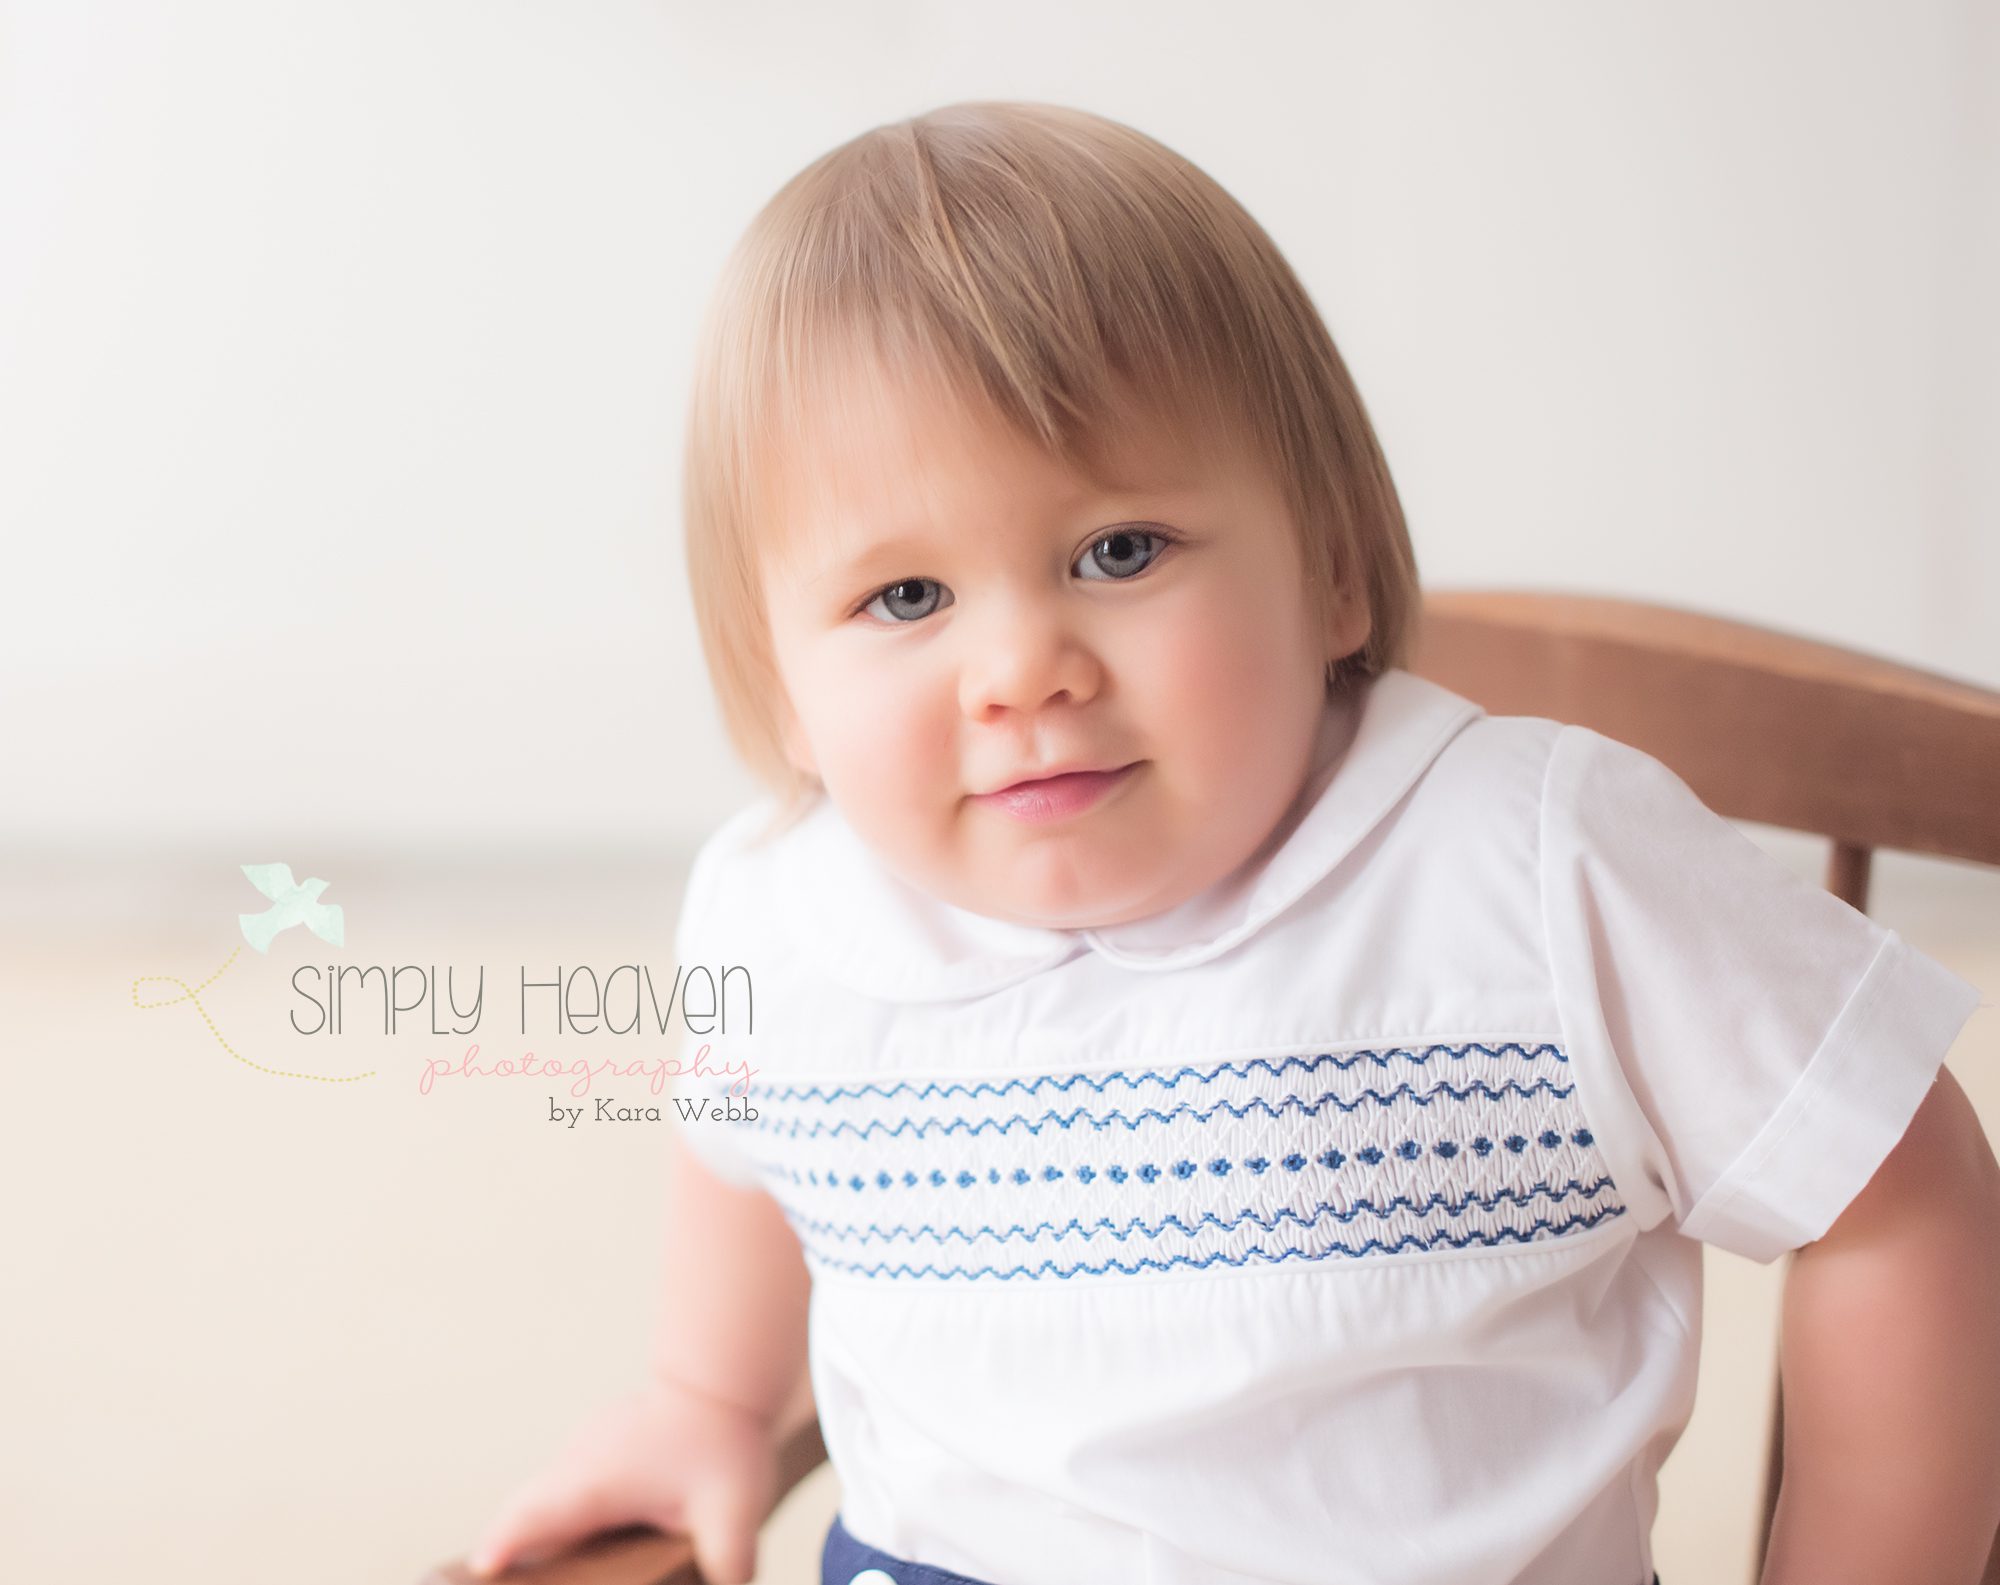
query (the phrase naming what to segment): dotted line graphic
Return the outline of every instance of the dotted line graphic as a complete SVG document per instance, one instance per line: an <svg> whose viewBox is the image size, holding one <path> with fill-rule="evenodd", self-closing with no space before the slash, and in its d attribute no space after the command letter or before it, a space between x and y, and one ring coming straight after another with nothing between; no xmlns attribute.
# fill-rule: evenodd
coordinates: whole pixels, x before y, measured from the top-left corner
<svg viewBox="0 0 2000 1585"><path fill-rule="evenodd" d="M132 1003L135 1008L147 1010L190 1002L216 1040L232 1058L258 1071L275 1076L305 1079L331 1083L345 1083L375 1076L375 1070L344 1076L331 1076L271 1068L250 1059L231 1046L199 999L199 993L205 990L230 968L243 948L239 944L219 968L198 986L190 987L185 980L175 976L139 976L132 981ZM180 987L181 995L163 1000L145 1001L140 1000L140 986L148 983L158 983Z"/></svg>

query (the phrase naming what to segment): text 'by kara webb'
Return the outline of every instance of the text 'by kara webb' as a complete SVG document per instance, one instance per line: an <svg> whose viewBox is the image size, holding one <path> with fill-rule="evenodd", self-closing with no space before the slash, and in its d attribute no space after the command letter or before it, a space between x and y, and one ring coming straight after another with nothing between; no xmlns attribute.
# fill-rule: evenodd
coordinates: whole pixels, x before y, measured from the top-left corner
<svg viewBox="0 0 2000 1585"><path fill-rule="evenodd" d="M750 972L745 966L674 965L671 982L642 965L616 965L602 977L590 966L556 970L547 978L523 966L519 975L519 1033L664 1035L681 1027L694 1034L754 1033L754 1008ZM392 1035L420 1013L430 1035L468 1035L478 1029L484 1004L485 969L467 975L449 965L441 977L435 965L369 966L304 964L292 973L292 986L301 1003L289 1013L293 1027L302 1034L344 1033L350 1019L360 1020L357 1027Z"/></svg>

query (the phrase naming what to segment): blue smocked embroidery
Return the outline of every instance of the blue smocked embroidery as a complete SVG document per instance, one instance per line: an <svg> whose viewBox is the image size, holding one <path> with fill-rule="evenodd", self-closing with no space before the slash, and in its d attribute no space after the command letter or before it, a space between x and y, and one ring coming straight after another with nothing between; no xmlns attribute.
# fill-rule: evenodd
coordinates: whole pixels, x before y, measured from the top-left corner
<svg viewBox="0 0 2000 1585"><path fill-rule="evenodd" d="M1315 1262L1341 1256L1356 1258L1374 1253L1387 1255L1444 1248L1495 1247L1509 1243L1530 1243L1542 1232L1555 1236L1593 1228L1607 1219L1625 1214L1623 1204L1553 1222L1539 1217L1530 1228L1509 1227L1457 1237L1442 1233L1430 1238L1408 1233L1392 1243L1373 1238L1357 1246L1337 1241L1318 1251L1290 1246L1271 1251L1258 1246L1237 1256L1220 1251L1199 1257L1178 1254L1163 1260L1149 1257L1130 1262L1111 1259L1098 1264L1078 1262L1068 1266L1047 1259L1033 1266L942 1267L929 1263L913 1266L906 1262L855 1262L819 1255L819 1262L827 1269L868 1277L1018 1278L1055 1277L1064 1279L1115 1272L1127 1276L1186 1267L1205 1268L1218 1264L1240 1267L1256 1263L1281 1264L1293 1260Z"/></svg>
<svg viewBox="0 0 2000 1585"><path fill-rule="evenodd" d="M1311 1073L1330 1065L1344 1072L1365 1061L1381 1068L1399 1060L1426 1065L1437 1055L1461 1062L1475 1054L1496 1057L1512 1053L1529 1062L1544 1057L1567 1065L1567 1055L1554 1045L1525 1046L1512 1042L1492 1046L1470 1041L1459 1046L1437 1045L1419 1049L1401 1047L1281 1058L1275 1065L1266 1057L1199 1068L1184 1066L1171 1072L1114 1070L1105 1074L1043 1075L1000 1082L921 1081L870 1082L855 1086L779 1085L759 1089L760 1097L774 1102L821 1101L904 1095L915 1101L953 1095L971 1098L1020 1092L1028 1095L1047 1087L1067 1092L1080 1086L1101 1092L1118 1083L1135 1090L1145 1082L1172 1089L1188 1078L1207 1084L1222 1076L1248 1077L1260 1071L1276 1078L1295 1068Z"/></svg>
<svg viewBox="0 0 2000 1585"><path fill-rule="evenodd" d="M759 1120L734 1130L754 1152L816 1269L874 1280L1035 1280L1410 1255L1534 1243L1583 1233L1626 1211L1567 1078L1568 1056L1553 1044L1465 1042L1088 1074L1042 1074L994 1080L781 1084L758 1090ZM1089 1246L1143 1243L1144 1254L1128 1260ZM962 1262L938 1262L927 1253L947 1244L964 1249ZM1024 1108L1019 1101L1045 1095L1077 1104ZM1008 1258L1025 1244L1047 1251L1038 1262ZM1417 1071L1386 1084L1384 1070L1400 1065Z"/></svg>
<svg viewBox="0 0 2000 1585"><path fill-rule="evenodd" d="M1283 1159L1282 1166L1296 1173L1312 1163L1334 1171L1349 1159L1337 1150L1327 1150L1314 1159L1295 1152ZM844 1182L837 1174L814 1169L776 1168L772 1175L813 1187ZM1052 1182L1065 1177L1064 1169L1049 1164L1038 1174L1017 1167L1008 1181L1024 1186L1038 1180ZM905 1173L900 1181L887 1172L877 1174L873 1187L909 1186L919 1181L914 1173ZM1395 1147L1394 1156L1412 1161L1423 1153L1415 1140L1406 1140ZM1355 1158L1373 1167L1389 1158L1373 1145L1363 1148ZM1207 1172L1218 1177L1226 1176L1235 1164L1226 1158L1216 1158L1207 1164ZM1444 1140L1432 1147L1440 1158L1449 1160L1460 1152L1456 1141ZM1074 1177L1087 1186L1100 1174L1087 1162L1074 1168ZM1154 1163L1144 1163L1136 1169L1144 1182L1153 1182L1162 1170ZM1564 1142L1563 1136L1550 1129L1539 1137L1543 1148L1554 1148ZM1120 1185L1132 1174L1116 1163L1103 1174ZM1170 1169L1176 1177L1193 1177L1196 1164L1182 1160ZM1568 1138L1579 1147L1595 1143L1588 1129L1578 1129ZM1241 1164L1255 1172L1261 1172L1271 1164L1263 1157L1251 1157ZM980 1180L972 1173L960 1171L955 1180L962 1188L976 1186ZM844 1180L846 1187L864 1191L872 1185L857 1175ZM1508 1140L1509 1149L1525 1150L1530 1142L1517 1135ZM932 1171L930 1181L941 1186L950 1181L943 1172ZM1481 1138L1473 1146L1482 1155L1492 1148L1491 1142ZM989 1182L1001 1182L998 1172L989 1173Z"/></svg>
<svg viewBox="0 0 2000 1585"><path fill-rule="evenodd" d="M1400 1209L1424 1213L1439 1210L1461 1217L1474 1207L1491 1211L1506 1201L1520 1207L1539 1197L1556 1203L1577 1195L1592 1199L1615 1187L1609 1177L1601 1177L1587 1185L1572 1179L1560 1187L1541 1182L1524 1194L1505 1188L1488 1197L1470 1195L1455 1202L1438 1193L1420 1205L1400 1195L1381 1207L1364 1198L1346 1209L1321 1201L1307 1217L1285 1207L1266 1217L1246 1208L1227 1220L1206 1212L1191 1224L1175 1214L1150 1223L1136 1216L1121 1224L1104 1217L1087 1224L1073 1218L1060 1226L1044 1220L1030 1229L1017 1223L1005 1228L890 1224L839 1222L802 1218L798 1226L812 1234L849 1242L896 1239L922 1239L942 1244L954 1237L969 1243L982 1236L1002 1243L1017 1240L1031 1243L1047 1235L1062 1237L1073 1233L1087 1240L1105 1233L1121 1241L1137 1235L1158 1239L1168 1228L1190 1235L1205 1225L1232 1231L1248 1222L1269 1233L1287 1221L1305 1230L1329 1218L1345 1224L1364 1214L1386 1219Z"/></svg>
<svg viewBox="0 0 2000 1585"><path fill-rule="evenodd" d="M1185 1116L1204 1123L1224 1110L1239 1119L1257 1110L1273 1118L1292 1110L1315 1116L1327 1104L1349 1112L1370 1104L1383 1108L1403 1098L1428 1106L1442 1098L1462 1102L1474 1096L1495 1101L1508 1092L1525 1097L1543 1093L1566 1099L1574 1090L1542 1078L1525 1087L1513 1080L1497 1090L1478 1081L1461 1089L1444 1082L1427 1091L1416 1090L1407 1081L1385 1094L1370 1088L1348 1101L1332 1091L1310 1102L1299 1096L1287 1096L1276 1106L1260 1097L1241 1106L1222 1100L1206 1111L1182 1102L1166 1113L1152 1107L1129 1115L1118 1109L1097 1117L1080 1107L1067 1114L1049 1111L1032 1120L1018 1112L1004 1119L955 1116L942 1119L899 1118L893 1125L874 1119L859 1127L844 1117L827 1123L760 1119L751 1127L786 1138L833 1136L852 1133L862 1136L968 1132L975 1134L991 1129L1006 1133L1018 1126L1038 1135L1051 1123L1066 1130L1082 1124L1100 1131L1119 1125L1131 1131L1148 1122L1168 1123ZM1527 1140L1508 1140L1509 1149L1525 1148Z"/></svg>

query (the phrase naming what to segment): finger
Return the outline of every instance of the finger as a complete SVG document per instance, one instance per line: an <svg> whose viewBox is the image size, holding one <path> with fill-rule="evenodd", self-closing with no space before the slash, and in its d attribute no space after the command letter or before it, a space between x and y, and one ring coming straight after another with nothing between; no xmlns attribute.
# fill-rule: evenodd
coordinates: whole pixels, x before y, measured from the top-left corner
<svg viewBox="0 0 2000 1585"><path fill-rule="evenodd" d="M700 1572L711 1585L747 1585L754 1575L758 1532L762 1516L755 1504L756 1493L743 1481L708 1482L688 1494L685 1523Z"/></svg>
<svg viewBox="0 0 2000 1585"><path fill-rule="evenodd" d="M468 1557L468 1567L487 1578L519 1562L540 1559L564 1549L602 1529L624 1522L624 1518L601 1492L566 1490L530 1494L505 1513Z"/></svg>

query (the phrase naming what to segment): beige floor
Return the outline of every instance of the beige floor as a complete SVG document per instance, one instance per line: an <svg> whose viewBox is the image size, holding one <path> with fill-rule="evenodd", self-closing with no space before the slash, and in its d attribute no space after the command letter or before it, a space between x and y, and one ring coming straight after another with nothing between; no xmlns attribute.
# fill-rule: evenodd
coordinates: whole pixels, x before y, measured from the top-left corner
<svg viewBox="0 0 2000 1585"><path fill-rule="evenodd" d="M663 1128L553 1128L541 1080L415 1083L428 1057L458 1044L416 1029L308 1038L289 1032L289 975L311 962L486 966L485 1053L534 1048L513 1022L519 968L670 961L678 857L631 853L441 863L372 853L319 860L348 910L349 940L336 954L293 929L263 959L245 949L202 996L220 1034L247 1060L354 1081L273 1077L234 1059L190 1006L135 1008L136 976L208 977L236 946L234 916L255 898L224 858L10 854L0 874L0 1007L13 1067L0 1186L8 1206L0 1386L0 1580L402 1582L466 1546L510 1485L545 1457L580 1415L634 1378L655 1307ZM1782 1272L1711 1252L1701 1395L1692 1425L1665 1471L1656 1563L1670 1585L1746 1582ZM1875 914L1990 993L2000 988L2000 874L1892 857L1879 864ZM807 1582L839 1489L824 1468L796 1492L766 1528L761 1582ZM2000 1014L1976 1013L1951 1064L2000 1138ZM1817 868L1809 843L1753 832L1804 874Z"/></svg>

